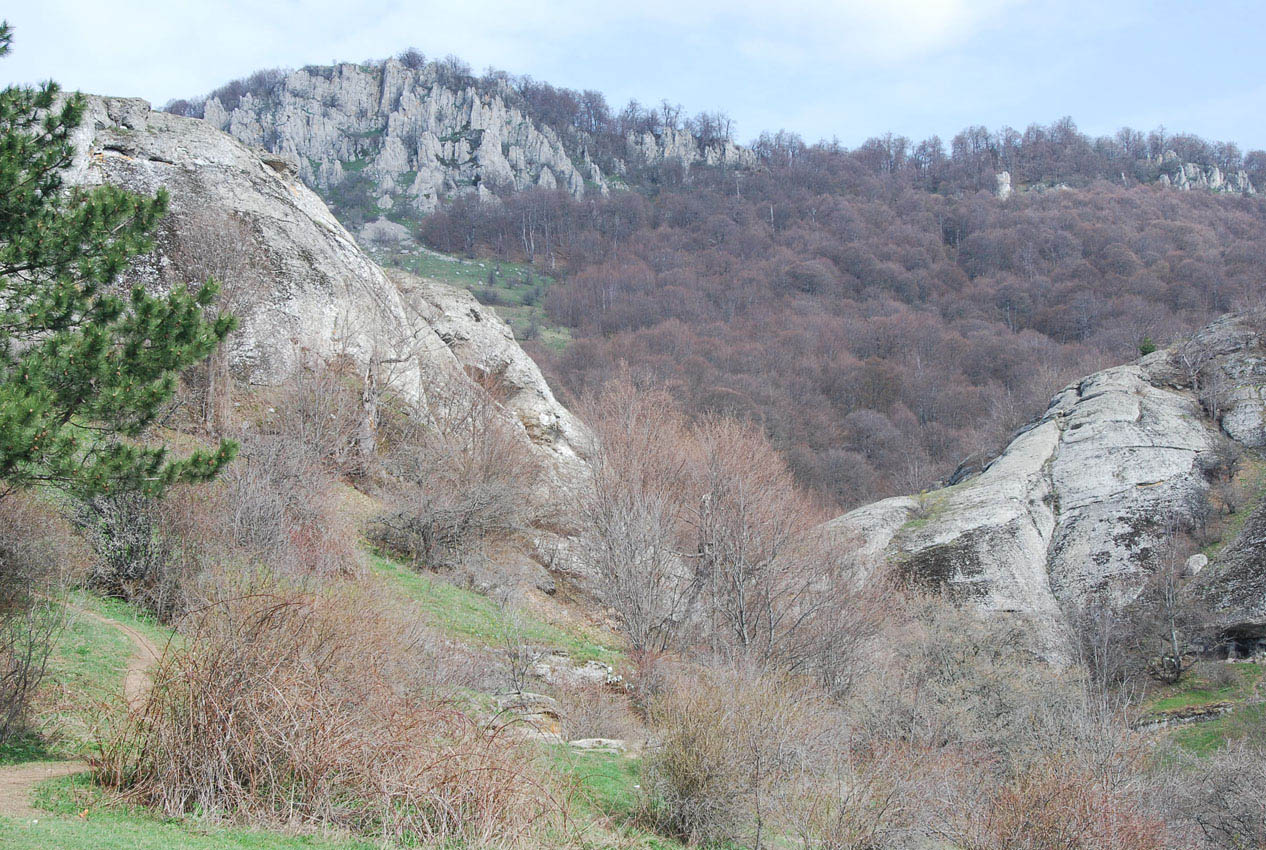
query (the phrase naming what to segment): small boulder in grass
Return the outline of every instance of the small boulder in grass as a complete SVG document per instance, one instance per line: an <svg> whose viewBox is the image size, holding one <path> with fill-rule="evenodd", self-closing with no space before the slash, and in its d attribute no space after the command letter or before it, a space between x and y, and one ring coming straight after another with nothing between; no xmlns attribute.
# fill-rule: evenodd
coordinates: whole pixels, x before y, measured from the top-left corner
<svg viewBox="0 0 1266 850"><path fill-rule="evenodd" d="M574 749L590 752L623 753L628 749L627 742L621 739L593 738L586 738L570 741L569 746Z"/></svg>

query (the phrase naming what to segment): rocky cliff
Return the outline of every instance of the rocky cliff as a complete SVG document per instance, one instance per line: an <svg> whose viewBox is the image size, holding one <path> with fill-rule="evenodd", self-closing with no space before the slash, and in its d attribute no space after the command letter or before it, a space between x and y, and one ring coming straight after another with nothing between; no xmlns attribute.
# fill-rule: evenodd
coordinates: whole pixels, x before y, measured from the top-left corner
<svg viewBox="0 0 1266 850"><path fill-rule="evenodd" d="M149 194L165 186L171 193L171 210L159 249L132 272L141 280L160 287L181 276L175 246L250 255L254 291L234 308L242 323L228 342L231 361L242 376L256 384L283 381L307 356L351 358L374 384L424 407L435 390L482 392L489 375L498 379L500 409L561 479L583 474L586 431L555 399L537 367L517 345L507 325L467 293L409 276L389 276L369 259L321 201L280 157L264 158L206 122L154 111L142 100L91 97L85 120L75 138L77 155L68 179L81 185L113 184ZM209 243L216 231L230 231L232 239Z"/></svg>
<svg viewBox="0 0 1266 850"><path fill-rule="evenodd" d="M329 198L354 174L368 178L372 189L371 207L362 211L367 221L386 214L398 219L432 211L441 199L462 192L486 192L494 188L561 187L578 198L588 193L602 193L631 166L674 160L687 167L698 163L751 165L755 155L727 141L704 145L684 131L630 134L624 158L608 159L608 174L591 157L592 140L583 133L555 129L529 115L505 82L479 83L448 74L434 63L412 68L392 58L379 65L344 64L293 71L243 94L210 97L194 112L249 146L264 149L294 161L302 180Z"/></svg>
<svg viewBox="0 0 1266 850"><path fill-rule="evenodd" d="M1266 445L1266 349L1253 321L1226 316L1184 344L1090 376L1059 391L1044 414L1015 436L1005 450L979 473L955 485L914 497L891 498L850 512L829 524L861 541L873 569L886 563L915 583L943 589L990 612L1018 615L1034 623L1041 647L1052 656L1064 654L1068 614L1095 599L1120 607L1135 598L1158 562L1163 544L1175 528L1193 528L1207 516L1210 484L1227 467L1228 442L1253 450ZM1266 629L1266 516L1259 515L1200 575L1200 583L1219 604L1223 628Z"/></svg>
<svg viewBox="0 0 1266 850"><path fill-rule="evenodd" d="M1257 191L1246 170L1224 171L1216 165L1203 165L1193 162L1183 162L1174 151L1167 151L1162 155L1138 161L1133 178L1124 172L1120 173L1120 182L1126 186L1141 182L1185 191L1198 190L1221 194L1257 195ZM1043 191L1069 188L1065 183L1040 183L1015 188L1010 171L1002 171L995 174L995 197L1005 201L1016 191Z"/></svg>

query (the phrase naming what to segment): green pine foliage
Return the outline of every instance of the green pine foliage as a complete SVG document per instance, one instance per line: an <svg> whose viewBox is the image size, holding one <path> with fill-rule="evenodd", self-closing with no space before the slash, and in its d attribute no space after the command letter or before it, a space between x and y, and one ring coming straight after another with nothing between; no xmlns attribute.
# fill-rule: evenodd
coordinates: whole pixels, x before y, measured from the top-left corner
<svg viewBox="0 0 1266 850"><path fill-rule="evenodd" d="M0 92L0 494L36 484L52 484L85 496L129 488L157 496L172 483L208 480L235 456L236 444L225 441L215 449L172 459L165 447L144 444L143 436L175 395L177 372L209 355L235 324L230 315L207 316L218 287L212 280L192 291L180 286L164 296L150 295L139 285L123 296L112 285L131 258L152 248L152 235L168 204L165 192L146 198L108 185L88 190L65 188L62 177L75 152L70 136L82 121L86 103L81 95L63 96L52 81L37 87L9 87ZM0 56L9 51L13 30L0 24Z"/></svg>

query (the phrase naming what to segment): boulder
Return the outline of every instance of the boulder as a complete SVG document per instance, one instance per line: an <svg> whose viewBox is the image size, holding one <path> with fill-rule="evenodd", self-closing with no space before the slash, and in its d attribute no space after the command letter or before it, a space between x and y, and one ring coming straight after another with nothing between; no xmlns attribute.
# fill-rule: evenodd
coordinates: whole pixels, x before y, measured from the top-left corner
<svg viewBox="0 0 1266 850"><path fill-rule="evenodd" d="M544 695L526 692L509 695L498 700L500 712L499 722L528 737L555 743L562 743L562 716L557 702L552 698Z"/></svg>
<svg viewBox="0 0 1266 850"><path fill-rule="evenodd" d="M567 744L573 749L590 752L623 753L628 750L627 742L621 739L591 738L572 740Z"/></svg>
<svg viewBox="0 0 1266 850"><path fill-rule="evenodd" d="M1204 507L1211 475L1222 474L1228 440L1252 447L1266 443L1261 424L1266 421L1266 354L1252 318L1228 315L1211 324L1183 345L1154 353L1134 363L1108 369L1069 385L1054 396L1044 414L1017 433L1005 450L979 473L951 486L915 497L891 498L857 509L827 524L858 539L867 570L890 569L914 583L946 591L993 615L1019 617L1031 624L1037 650L1054 660L1067 655L1068 613L1091 602L1123 607L1137 597L1158 561L1159 550L1174 527L1192 522ZM1207 566L1196 557L1189 566L1228 633L1266 636L1266 514L1261 509L1247 522L1239 539ZM1210 419L1208 406L1216 407L1221 419Z"/></svg>

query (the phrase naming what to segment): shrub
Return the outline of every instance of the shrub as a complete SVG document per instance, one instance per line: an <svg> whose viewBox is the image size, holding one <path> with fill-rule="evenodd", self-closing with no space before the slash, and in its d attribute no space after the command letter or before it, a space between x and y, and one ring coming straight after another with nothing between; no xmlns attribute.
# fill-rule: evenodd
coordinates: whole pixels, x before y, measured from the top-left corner
<svg viewBox="0 0 1266 850"><path fill-rule="evenodd" d="M62 580L59 567L65 568L82 557L68 532L53 513L27 497L18 495L0 498L0 526L4 531L0 538L0 745L24 729L31 699L43 679L47 660L63 622L62 609L56 600Z"/></svg>
<svg viewBox="0 0 1266 850"><path fill-rule="evenodd" d="M526 437L494 402L495 387L490 394L477 387L452 386L433 395L433 407L415 417L384 459L391 499L402 507L376 516L368 531L371 541L418 566L454 566L480 554L484 543L507 538L525 529L542 517L538 503L542 468L529 449Z"/></svg>
<svg viewBox="0 0 1266 850"><path fill-rule="evenodd" d="M710 651L727 659L813 675L836 694L847 690L853 677L855 653L883 619L886 581L860 570L851 539L814 526L826 517L796 485L790 471L758 428L717 417L689 423L665 390L640 390L627 377L611 382L589 411L601 444L594 462L593 486L581 505L586 527L579 550L596 577L599 595L614 609L634 650L653 652L686 647L692 639L707 643Z"/></svg>
<svg viewBox="0 0 1266 850"><path fill-rule="evenodd" d="M310 445L289 437L250 434L244 441L238 458L217 480L205 485L174 487L161 501L123 492L80 503L74 514L95 552L87 583L101 592L143 606L165 621L172 621L186 611L200 576L222 565L268 569L292 577L303 575L339 576L356 572L361 564L355 521L339 503L332 478L324 470Z"/></svg>
<svg viewBox="0 0 1266 850"><path fill-rule="evenodd" d="M181 606L183 587L189 576L184 568L189 564L177 557L175 541L163 526L157 500L136 492L117 492L77 502L74 515L76 523L83 529L95 555L88 581L89 586L108 596L133 602L148 609L161 619L170 619Z"/></svg>
<svg viewBox="0 0 1266 850"><path fill-rule="evenodd" d="M561 806L545 777L533 767L527 749L464 714L454 703L436 695L419 674L407 627L365 605L368 600L336 594L324 599L281 589L224 599L194 616L182 646L169 648L155 670L152 689L143 707L103 743L98 776L136 799L172 815L194 812L242 821L333 826L399 844L509 845L554 819Z"/></svg>
<svg viewBox="0 0 1266 850"><path fill-rule="evenodd" d="M657 744L645 760L645 784L648 796L648 814L660 828L693 842L748 842L759 848L797 788L801 776L812 770L815 759L832 753L835 721L828 705L805 682L776 674L758 675L738 670L706 670L690 681L683 680L652 703L648 718Z"/></svg>
<svg viewBox="0 0 1266 850"><path fill-rule="evenodd" d="M1170 846L1164 821L1146 812L1136 794L1111 782L1100 769L1066 753L1034 763L1009 782L979 786L969 780L958 787L962 796L944 809L944 828L935 831L963 850L1012 850L1023 847L1032 850L1158 850Z"/></svg>
<svg viewBox="0 0 1266 850"><path fill-rule="evenodd" d="M605 685L594 683L581 683L556 688L555 697L560 707L565 737L570 740L586 738L604 738L625 739L633 737L639 732L639 726L631 711L628 700Z"/></svg>
<svg viewBox="0 0 1266 850"><path fill-rule="evenodd" d="M1193 839L1207 847L1223 850L1256 850L1266 846L1266 799L1260 791L1266 784L1266 742L1234 744L1223 748L1206 758L1179 757L1168 778L1164 804L1177 812L1178 818L1190 828Z"/></svg>

